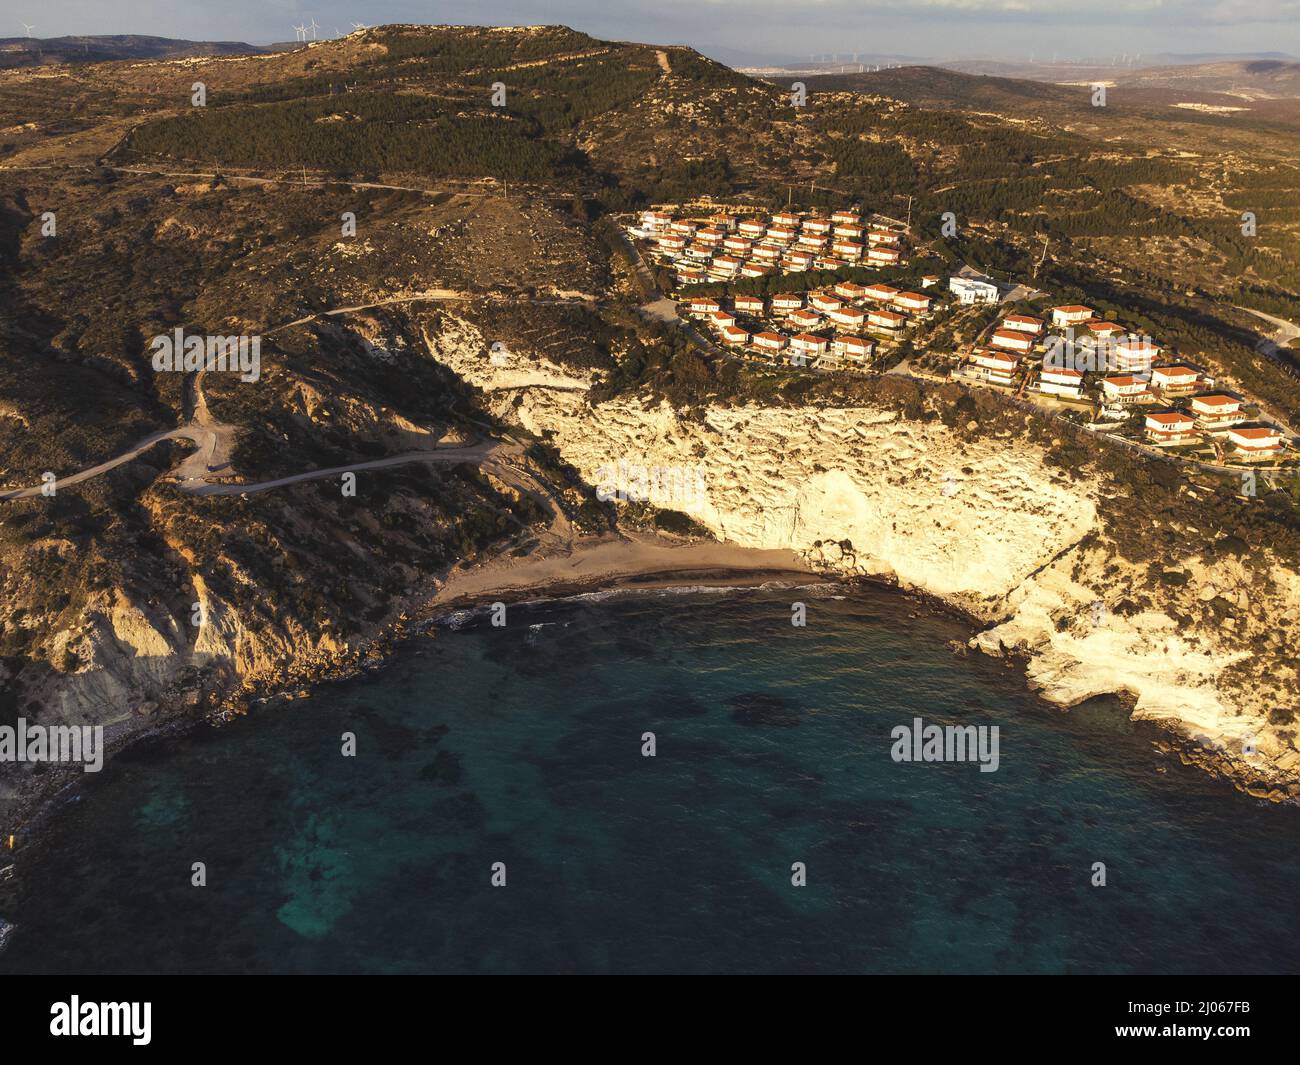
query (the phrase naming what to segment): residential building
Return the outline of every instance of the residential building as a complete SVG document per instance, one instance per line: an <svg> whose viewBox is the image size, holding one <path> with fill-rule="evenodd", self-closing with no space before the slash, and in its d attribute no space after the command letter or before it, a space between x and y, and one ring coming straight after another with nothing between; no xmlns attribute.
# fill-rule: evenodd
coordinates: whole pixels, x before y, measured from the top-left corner
<svg viewBox="0 0 1300 1065"><path fill-rule="evenodd" d="M828 351L829 341L823 338L805 333L799 333L790 338L789 345L792 352L808 357L820 357Z"/></svg>
<svg viewBox="0 0 1300 1065"><path fill-rule="evenodd" d="M1145 431L1149 441L1162 446L1182 444L1198 440L1199 436L1192 416L1181 412L1170 411L1147 413L1145 420Z"/></svg>
<svg viewBox="0 0 1300 1065"><path fill-rule="evenodd" d="M1052 308L1051 313L1051 322L1054 327L1060 327L1077 326L1092 319L1094 314L1093 309L1080 305L1069 305Z"/></svg>
<svg viewBox="0 0 1300 1065"><path fill-rule="evenodd" d="M762 297L750 295L738 295L733 300L734 309L739 313L744 313L761 317L766 313L766 302Z"/></svg>
<svg viewBox="0 0 1300 1065"><path fill-rule="evenodd" d="M1227 440L1234 454L1246 458L1270 458L1281 454L1285 447L1283 436L1280 430L1270 427L1238 427L1227 430Z"/></svg>
<svg viewBox="0 0 1300 1065"><path fill-rule="evenodd" d="M832 340L832 350L846 361L856 364L861 364L873 356L876 346L874 341L854 335L841 335Z"/></svg>
<svg viewBox="0 0 1300 1065"><path fill-rule="evenodd" d="M983 280L961 277L949 277L949 291L963 304L997 303L999 297L999 288L994 284Z"/></svg>
<svg viewBox="0 0 1300 1065"><path fill-rule="evenodd" d="M1196 369L1182 365L1172 365L1152 368L1151 385L1165 396L1184 395L1196 389L1200 382L1200 374Z"/></svg>
<svg viewBox="0 0 1300 1065"><path fill-rule="evenodd" d="M1244 417L1240 409L1240 401L1230 396L1219 394L1208 394L1193 397L1190 406L1198 428L1212 432L1226 429L1242 421Z"/></svg>
<svg viewBox="0 0 1300 1065"><path fill-rule="evenodd" d="M1010 354L986 349L975 349L971 354L968 365L976 375L994 384L1008 386L1013 385L1020 361Z"/></svg>
<svg viewBox="0 0 1300 1065"><path fill-rule="evenodd" d="M1042 332L1044 322L1040 318L1019 314L1007 314L1001 323L1003 330L1011 330L1035 336Z"/></svg>
<svg viewBox="0 0 1300 1065"><path fill-rule="evenodd" d="M1148 380L1144 377L1129 375L1111 375L1103 378L1101 382L1102 391L1108 401L1120 404L1125 404L1149 402L1154 398L1148 390Z"/></svg>
<svg viewBox="0 0 1300 1065"><path fill-rule="evenodd" d="M990 343L994 347L1024 354L1032 351L1035 343L1035 338L1019 331L1004 329L998 329L992 335Z"/></svg>
<svg viewBox="0 0 1300 1065"><path fill-rule="evenodd" d="M850 306L844 306L838 309L830 311L827 316L837 327L845 329L862 329L867 321L867 312Z"/></svg>
<svg viewBox="0 0 1300 1065"><path fill-rule="evenodd" d="M1113 345L1112 349L1114 369L1123 372L1147 373L1151 370L1153 362L1159 355L1161 349L1146 338L1130 337Z"/></svg>
<svg viewBox="0 0 1300 1065"><path fill-rule="evenodd" d="M908 324L906 316L891 311L880 309L870 309L867 314L867 320L869 325L874 328L891 331L897 330Z"/></svg>
<svg viewBox="0 0 1300 1065"><path fill-rule="evenodd" d="M768 352L779 352L787 346L787 338L782 334L766 330L755 335L752 340L753 346Z"/></svg>
<svg viewBox="0 0 1300 1065"><path fill-rule="evenodd" d="M1069 368L1053 368L1044 366L1039 376L1038 386L1041 393L1076 399L1083 399L1084 372Z"/></svg>
<svg viewBox="0 0 1300 1065"><path fill-rule="evenodd" d="M893 305L906 312L922 314L927 313L930 309L932 301L931 297L909 291L903 291L894 296L891 301Z"/></svg>

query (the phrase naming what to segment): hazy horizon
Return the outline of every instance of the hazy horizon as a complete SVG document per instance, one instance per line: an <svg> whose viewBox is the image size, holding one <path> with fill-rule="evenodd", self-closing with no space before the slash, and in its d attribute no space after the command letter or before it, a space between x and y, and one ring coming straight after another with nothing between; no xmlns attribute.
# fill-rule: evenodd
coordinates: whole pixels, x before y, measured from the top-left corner
<svg viewBox="0 0 1300 1065"><path fill-rule="evenodd" d="M491 25L564 24L602 38L689 45L730 63L806 60L813 56L907 56L926 59L1057 60L1088 58L1104 61L1137 54L1202 55L1269 53L1300 54L1300 0L1100 0L1084 9L1068 0L718 0L658 0L654 4L580 0L502 0L486 12L481 4L460 0L436 5L393 0L364 4L342 0L273 0L269 3L233 0L220 10L191 0L139 2L124 16L118 0L58 0L45 4L16 0L0 36L22 36L30 22L33 37L124 34L264 44L294 40L293 26L316 19L322 39L351 31L353 22Z"/></svg>

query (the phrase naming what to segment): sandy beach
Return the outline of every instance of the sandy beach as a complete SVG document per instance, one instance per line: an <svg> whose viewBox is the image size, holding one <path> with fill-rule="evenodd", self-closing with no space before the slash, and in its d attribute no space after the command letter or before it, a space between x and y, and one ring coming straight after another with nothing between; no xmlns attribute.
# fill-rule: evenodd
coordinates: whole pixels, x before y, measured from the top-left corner
<svg viewBox="0 0 1300 1065"><path fill-rule="evenodd" d="M631 533L576 541L550 552L542 548L520 558L505 553L485 563L452 570L426 606L432 613L500 599L517 600L541 596L551 597L619 586L657 587L708 584L751 585L790 577L803 581L827 579L793 551L754 549L724 542L697 540L687 541L649 533Z"/></svg>

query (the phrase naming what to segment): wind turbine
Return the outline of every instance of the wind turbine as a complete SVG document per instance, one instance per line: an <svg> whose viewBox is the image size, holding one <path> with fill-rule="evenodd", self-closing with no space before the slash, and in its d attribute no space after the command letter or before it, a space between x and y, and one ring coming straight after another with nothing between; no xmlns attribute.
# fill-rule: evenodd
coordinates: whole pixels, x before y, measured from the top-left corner
<svg viewBox="0 0 1300 1065"><path fill-rule="evenodd" d="M313 17L311 20L310 28L313 40L317 39L317 35L316 31L320 28Z"/></svg>
<svg viewBox="0 0 1300 1065"><path fill-rule="evenodd" d="M32 36L32 31L35 27L31 25L23 24L26 31L26 36L30 39Z"/></svg>
<svg viewBox="0 0 1300 1065"><path fill-rule="evenodd" d="M297 40L305 41L306 27L302 25L294 27Z"/></svg>

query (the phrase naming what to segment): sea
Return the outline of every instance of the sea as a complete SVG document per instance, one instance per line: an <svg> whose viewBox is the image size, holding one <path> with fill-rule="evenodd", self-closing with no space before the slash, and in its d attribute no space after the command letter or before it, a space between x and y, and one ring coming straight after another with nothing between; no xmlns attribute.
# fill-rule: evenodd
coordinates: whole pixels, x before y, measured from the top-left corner
<svg viewBox="0 0 1300 1065"><path fill-rule="evenodd" d="M383 668L235 720L143 742L114 757L20 849L13 901L2 914L17 926L0 963L2 973L1278 973L1300 970L1300 810L1260 802L1159 750L1155 725L1133 722L1115 699L1096 699L1067 711L1036 698L1017 666L958 649L971 634L967 623L890 589L775 586L623 590L507 608L505 619L465 612L409 640ZM898 734L918 721L999 730L996 771L972 761L898 761Z"/></svg>

